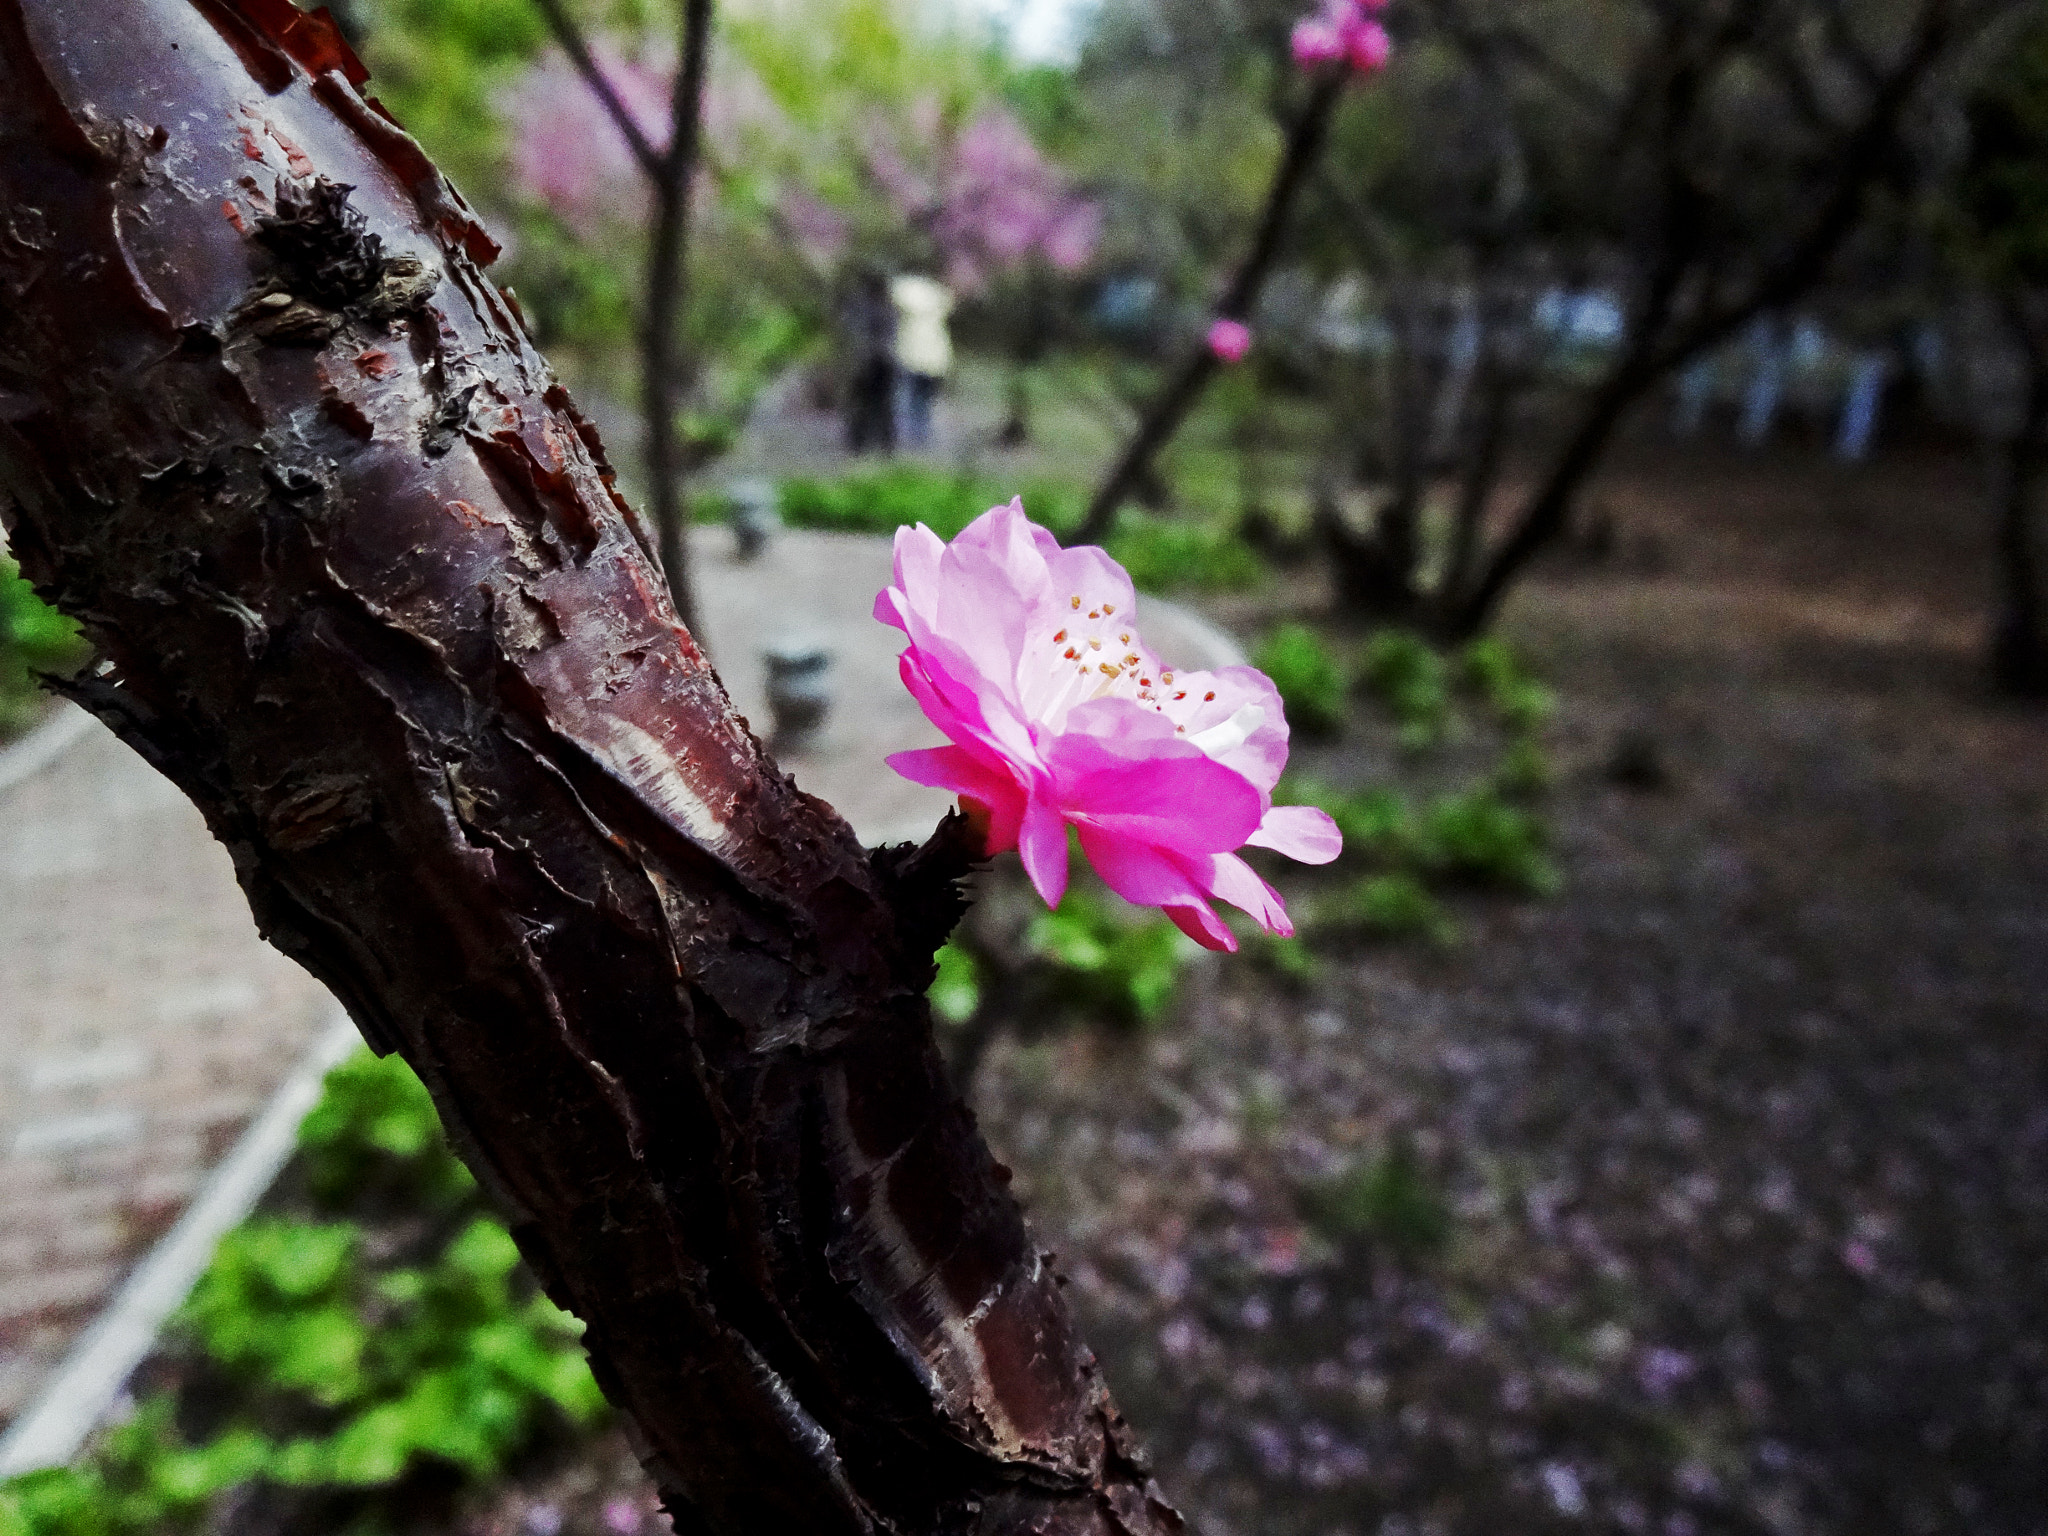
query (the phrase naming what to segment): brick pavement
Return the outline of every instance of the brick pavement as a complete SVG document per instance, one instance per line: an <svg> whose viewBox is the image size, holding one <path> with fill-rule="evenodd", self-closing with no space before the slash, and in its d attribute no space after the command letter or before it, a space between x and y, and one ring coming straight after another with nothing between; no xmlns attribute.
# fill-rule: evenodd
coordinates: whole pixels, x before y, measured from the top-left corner
<svg viewBox="0 0 2048 1536"><path fill-rule="evenodd" d="M0 1425L18 1414L111 1289L182 1210L196 1188L310 1044L331 1005L319 985L258 939L225 853L181 794L95 723L51 763L0 794ZM723 528L696 532L696 571L707 642L742 712L767 732L763 647L788 637L815 640L834 652L833 708L811 741L782 760L803 787L839 806L867 842L922 837L948 806L948 796L907 783L882 766L887 752L939 741L896 678L897 632L872 621L871 600L890 572L888 542L870 536L782 532L757 563L741 565ZM1212 666L1238 659L1228 641L1187 614L1147 601L1146 638L1180 666Z"/></svg>
<svg viewBox="0 0 2048 1536"><path fill-rule="evenodd" d="M203 1177L303 1051L329 1003L319 985L258 939L224 851L182 795L96 723L50 764L0 795L0 1422L17 1413L123 1273L176 1217Z"/></svg>

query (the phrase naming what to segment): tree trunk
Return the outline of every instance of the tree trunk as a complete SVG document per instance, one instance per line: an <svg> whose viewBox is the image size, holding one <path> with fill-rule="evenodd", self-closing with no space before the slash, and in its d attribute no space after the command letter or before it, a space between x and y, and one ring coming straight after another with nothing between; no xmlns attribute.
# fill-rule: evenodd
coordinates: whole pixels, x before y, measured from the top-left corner
<svg viewBox="0 0 2048 1536"><path fill-rule="evenodd" d="M362 70L329 25L278 0L0 0L0 504L18 557L44 594L82 621L105 659L74 692L191 796L230 851L263 933L335 990L372 1044L413 1064L551 1297L583 1318L597 1378L628 1418L680 1531L730 1533L1160 1533L1180 1528L1146 1473L996 1165L943 1074L923 997L935 945L957 918L967 850L956 820L923 849L866 853L831 808L802 794L767 758L681 623L589 429L482 271L495 247L414 143L359 94Z"/></svg>
<svg viewBox="0 0 2048 1536"><path fill-rule="evenodd" d="M696 623L688 550L689 504L681 483L688 469L676 422L687 371L679 358L677 332L686 317L688 289L687 258L701 122L701 107L711 27L711 0L686 0L683 10L679 68L673 86L670 139L654 182L654 216L646 274L642 380L646 471L662 563L678 615L686 626Z"/></svg>
<svg viewBox="0 0 2048 1536"><path fill-rule="evenodd" d="M2010 329L2026 360L2026 396L2018 428L1996 449L1994 504L1999 582L1998 609L1991 636L1990 657L1993 683L2000 691L2018 698L2048 698L2048 573L2043 573L2038 506L2042 478L2044 437L2048 437L2048 350L2034 339L2030 322L2019 301L2008 304Z"/></svg>

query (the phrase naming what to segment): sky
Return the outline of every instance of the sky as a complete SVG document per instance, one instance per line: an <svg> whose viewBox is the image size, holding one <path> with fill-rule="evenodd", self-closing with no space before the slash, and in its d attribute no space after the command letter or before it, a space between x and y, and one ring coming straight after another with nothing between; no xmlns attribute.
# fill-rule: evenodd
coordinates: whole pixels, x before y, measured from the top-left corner
<svg viewBox="0 0 2048 1536"><path fill-rule="evenodd" d="M961 0L963 4L993 17L1009 30L1015 55L1027 62L1069 63L1073 58L1073 17L1088 0Z"/></svg>

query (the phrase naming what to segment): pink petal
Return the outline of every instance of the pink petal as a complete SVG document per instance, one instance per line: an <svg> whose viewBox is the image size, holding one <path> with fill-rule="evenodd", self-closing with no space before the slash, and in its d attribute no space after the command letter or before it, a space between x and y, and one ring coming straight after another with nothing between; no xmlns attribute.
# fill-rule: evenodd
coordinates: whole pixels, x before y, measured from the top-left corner
<svg viewBox="0 0 2048 1536"><path fill-rule="evenodd" d="M1344 44L1335 27L1317 17L1297 21L1290 38L1292 56L1296 64L1303 68L1312 68L1332 62L1342 57L1345 51Z"/></svg>
<svg viewBox="0 0 2048 1536"><path fill-rule="evenodd" d="M1236 854L1227 853L1213 856L1207 879L1200 882L1211 896L1228 902L1246 912L1267 931L1283 937L1292 937L1294 930L1281 897Z"/></svg>
<svg viewBox="0 0 2048 1536"><path fill-rule="evenodd" d="M1112 604L1113 615L1127 625L1136 625L1136 596L1131 580L1123 567L1098 547L1085 545L1058 551L1047 561L1056 613L1065 621L1059 606L1079 595L1083 600L1083 613L1096 610L1105 602Z"/></svg>
<svg viewBox="0 0 2048 1536"><path fill-rule="evenodd" d="M1026 776L1039 770L1039 759L1030 730L1016 704L1005 696L999 686L980 674L952 648L939 641L930 651L911 646L899 656L899 675L932 723L957 744L979 745L1013 763Z"/></svg>
<svg viewBox="0 0 2048 1536"><path fill-rule="evenodd" d="M991 856L1017 846L1027 795L1006 767L993 766L974 753L957 745L900 752L886 758L888 766L912 782L951 791L986 808L991 818L985 853Z"/></svg>
<svg viewBox="0 0 2048 1536"><path fill-rule="evenodd" d="M1165 915L1184 933L1206 948L1226 953L1235 953L1238 947L1236 936L1211 909L1204 906L1170 906L1163 909Z"/></svg>
<svg viewBox="0 0 2048 1536"><path fill-rule="evenodd" d="M1034 794L1023 812L1018 845L1021 859L1034 887L1049 908L1057 908L1068 884L1068 851L1066 824L1052 804Z"/></svg>
<svg viewBox="0 0 2048 1536"><path fill-rule="evenodd" d="M1247 777L1261 792L1270 793L1286 766L1289 732L1279 691L1263 673L1250 666L1232 666L1212 672L1177 673L1172 687L1166 694L1167 717L1192 737L1233 719L1247 705L1259 707L1264 717L1259 727L1236 748L1216 754L1218 761Z"/></svg>
<svg viewBox="0 0 2048 1536"><path fill-rule="evenodd" d="M1244 322L1230 318L1217 318L1211 325L1207 334L1207 344L1211 352L1221 361L1228 364L1234 364L1242 360L1252 346L1252 332Z"/></svg>
<svg viewBox="0 0 2048 1536"><path fill-rule="evenodd" d="M1247 840L1249 845L1269 849L1305 864L1318 865L1332 862L1342 851L1342 835L1333 819L1325 811L1309 806L1274 806L1267 811L1259 827Z"/></svg>
<svg viewBox="0 0 2048 1536"><path fill-rule="evenodd" d="M1211 908L1185 865L1153 846L1100 829L1083 826L1078 831L1083 852L1109 888L1133 904L1160 907L1177 926L1207 948L1233 953L1237 946L1235 937Z"/></svg>
<svg viewBox="0 0 2048 1536"><path fill-rule="evenodd" d="M1353 69L1360 74L1374 73L1384 67L1391 53L1391 39L1380 22L1367 20L1347 29L1345 40L1346 48Z"/></svg>
<svg viewBox="0 0 2048 1536"><path fill-rule="evenodd" d="M1242 775L1175 740L1138 742L1134 755L1122 755L1102 738L1071 731L1052 743L1045 756L1057 788L1059 809L1069 820L1154 846L1194 855L1235 850L1257 829L1265 808L1259 791ZM1134 706L1132 714L1150 713Z"/></svg>

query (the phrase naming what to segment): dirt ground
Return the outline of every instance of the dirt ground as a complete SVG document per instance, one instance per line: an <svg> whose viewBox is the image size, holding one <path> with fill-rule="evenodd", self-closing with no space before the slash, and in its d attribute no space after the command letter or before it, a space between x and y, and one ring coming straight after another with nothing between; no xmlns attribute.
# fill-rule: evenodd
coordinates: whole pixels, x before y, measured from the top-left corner
<svg viewBox="0 0 2048 1536"><path fill-rule="evenodd" d="M1548 805L1567 886L1549 902L1467 901L1454 949L1324 942L1322 974L1296 991L1243 967L1217 969L1176 1022L1135 1044L1084 1037L993 1053L977 1098L1168 1488L1206 1536L1456 1536L1539 1532L2048 1533L2048 719L1991 701L1976 668L1989 573L1967 465L1938 459L1852 471L1802 462L1664 457L1623 466L1594 499L1612 525L1606 553L1558 560L1516 597L1505 626L1562 696L1550 743L1561 773ZM1424 1254L1318 1235L1303 1197L1348 1167L1405 1147L1450 1215L1448 1242ZM1663 788L1625 787L1609 767L1629 736L1665 776ZM1340 778L1353 743L1311 765Z"/></svg>

